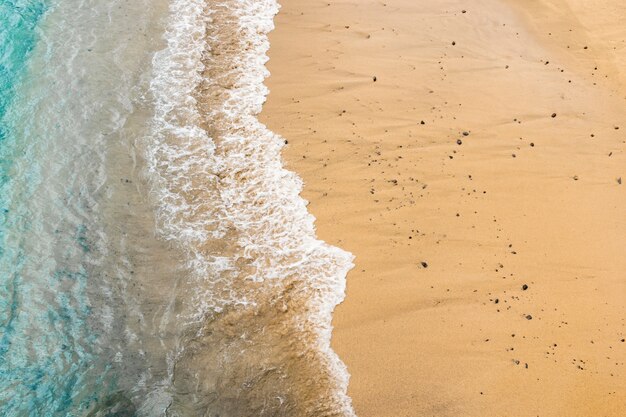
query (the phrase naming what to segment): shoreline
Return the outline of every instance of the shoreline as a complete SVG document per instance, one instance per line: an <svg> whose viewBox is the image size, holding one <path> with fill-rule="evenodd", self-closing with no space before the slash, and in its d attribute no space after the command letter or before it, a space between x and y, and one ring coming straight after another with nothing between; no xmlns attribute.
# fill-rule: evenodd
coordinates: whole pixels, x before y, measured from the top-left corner
<svg viewBox="0 0 626 417"><path fill-rule="evenodd" d="M274 31L270 35L268 99L258 119L289 141L282 154L287 166L305 180L303 197L310 202L319 238L355 254L356 266L348 275L347 298L334 312L333 347L352 375L348 391L359 417L493 415L532 416L621 416L626 409L625 324L626 264L622 255L626 225L623 214L626 196L618 178L626 178L624 86L619 68L625 57L621 49L611 52L598 46L622 42L617 20L607 22L604 8L595 17L580 0L568 0L569 12L560 14L558 25L545 14L530 28L528 16L537 16L539 8L555 8L556 1L542 0L529 6L493 0L468 5L456 0L437 4L408 0L329 3L282 0ZM565 39L573 21L584 11L584 31ZM570 44L579 47L574 54L568 51Z"/></svg>

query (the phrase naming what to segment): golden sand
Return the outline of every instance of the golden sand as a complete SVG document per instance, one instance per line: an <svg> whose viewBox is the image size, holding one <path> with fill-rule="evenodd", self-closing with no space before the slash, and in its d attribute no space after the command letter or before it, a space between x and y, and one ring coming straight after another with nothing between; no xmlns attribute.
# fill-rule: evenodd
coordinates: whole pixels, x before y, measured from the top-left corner
<svg viewBox="0 0 626 417"><path fill-rule="evenodd" d="M260 119L290 142L284 153L287 166L301 175L320 238L356 254L356 267L348 276L347 299L336 311L333 345L352 375L349 392L359 417L444 416L622 417L626 415L626 164L626 8L620 0L593 1L583 0L388 0L284 0L270 39L270 95Z"/></svg>

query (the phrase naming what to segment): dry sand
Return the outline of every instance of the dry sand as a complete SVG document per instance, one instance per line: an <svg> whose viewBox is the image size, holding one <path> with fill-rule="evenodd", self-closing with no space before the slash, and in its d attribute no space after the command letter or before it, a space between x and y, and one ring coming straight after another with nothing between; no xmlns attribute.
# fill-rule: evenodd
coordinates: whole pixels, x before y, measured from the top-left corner
<svg viewBox="0 0 626 417"><path fill-rule="evenodd" d="M283 7L271 36L269 98L260 119L290 142L284 153L287 166L301 174L321 238L356 254L356 268L348 275L347 299L335 312L333 345L352 375L349 392L359 417L444 416L626 417L626 80L626 9L621 0L440 0L280 0Z"/></svg>

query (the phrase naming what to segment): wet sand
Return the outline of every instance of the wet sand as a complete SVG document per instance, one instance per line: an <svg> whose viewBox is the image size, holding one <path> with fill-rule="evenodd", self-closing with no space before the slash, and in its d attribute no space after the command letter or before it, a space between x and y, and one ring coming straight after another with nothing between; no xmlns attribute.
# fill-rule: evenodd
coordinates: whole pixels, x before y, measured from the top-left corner
<svg viewBox="0 0 626 417"><path fill-rule="evenodd" d="M347 299L335 310L333 346L352 374L349 391L359 417L444 416L585 417L626 415L626 174L626 10L619 1L549 0L497 0L457 1L284 0L271 37L269 96L260 120L289 141L283 153L287 166L302 175L310 211L316 216L319 237L354 253L357 265L348 275Z"/></svg>

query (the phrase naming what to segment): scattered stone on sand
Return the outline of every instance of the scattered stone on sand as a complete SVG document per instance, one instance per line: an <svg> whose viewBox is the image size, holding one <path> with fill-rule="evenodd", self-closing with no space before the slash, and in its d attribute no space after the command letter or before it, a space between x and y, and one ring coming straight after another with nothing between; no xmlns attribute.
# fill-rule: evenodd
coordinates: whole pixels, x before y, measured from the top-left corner
<svg viewBox="0 0 626 417"><path fill-rule="evenodd" d="M554 118L558 115L556 113L552 113L551 117Z"/></svg>
<svg viewBox="0 0 626 417"><path fill-rule="evenodd" d="M376 82L377 81L377 77L375 76L373 76L373 82Z"/></svg>
<svg viewBox="0 0 626 417"><path fill-rule="evenodd" d="M459 139L456 141L457 145L462 145L462 141L463 140Z"/></svg>
<svg viewBox="0 0 626 417"><path fill-rule="evenodd" d="M530 315L526 315L525 318L528 320L532 320L533 316L532 318L532 315L528 314Z"/></svg>
<svg viewBox="0 0 626 417"><path fill-rule="evenodd" d="M527 288L529 288L527 284L525 284L522 286L522 290L525 291L529 289Z"/></svg>
<svg viewBox="0 0 626 417"><path fill-rule="evenodd" d="M428 268L428 263L423 261L422 260L421 265L423 268Z"/></svg>

